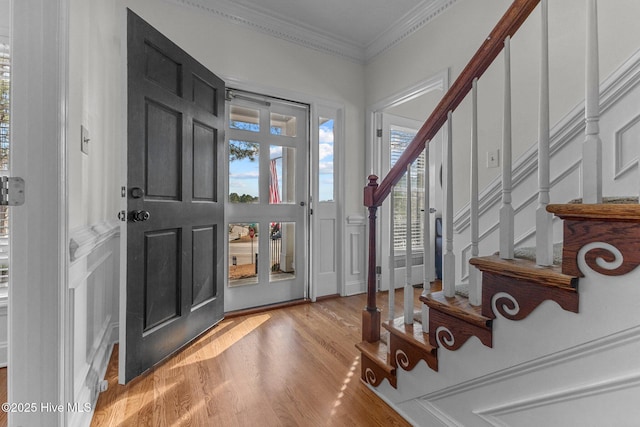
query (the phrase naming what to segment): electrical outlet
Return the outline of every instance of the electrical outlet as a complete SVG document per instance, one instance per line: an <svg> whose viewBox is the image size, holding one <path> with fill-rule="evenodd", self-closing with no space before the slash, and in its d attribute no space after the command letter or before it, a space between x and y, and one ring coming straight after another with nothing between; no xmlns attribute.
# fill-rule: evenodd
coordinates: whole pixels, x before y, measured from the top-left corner
<svg viewBox="0 0 640 427"><path fill-rule="evenodd" d="M88 146L90 139L88 130L83 126L81 126L81 152L88 155Z"/></svg>
<svg viewBox="0 0 640 427"><path fill-rule="evenodd" d="M103 392L107 391L108 387L108 382L107 380L103 380L99 382L98 387L99 392Z"/></svg>
<svg viewBox="0 0 640 427"><path fill-rule="evenodd" d="M487 168L495 168L499 167L500 164L499 159L499 149L495 149L497 150L489 151L487 153Z"/></svg>

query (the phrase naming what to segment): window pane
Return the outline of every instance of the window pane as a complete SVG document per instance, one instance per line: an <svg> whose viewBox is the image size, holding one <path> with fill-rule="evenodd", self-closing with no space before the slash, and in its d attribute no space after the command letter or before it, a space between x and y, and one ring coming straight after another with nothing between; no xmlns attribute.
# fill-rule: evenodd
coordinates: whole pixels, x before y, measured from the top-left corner
<svg viewBox="0 0 640 427"><path fill-rule="evenodd" d="M293 137L297 136L297 129L296 127L297 121L295 116L284 115L276 113L270 113L270 131L272 135L277 135Z"/></svg>
<svg viewBox="0 0 640 427"><path fill-rule="evenodd" d="M334 201L334 137L334 120L320 117L319 122L319 146L318 165L319 175L318 179L319 189L319 202Z"/></svg>
<svg viewBox="0 0 640 427"><path fill-rule="evenodd" d="M253 132L260 132L259 116L260 114L259 110L233 105L230 107L230 128L233 129L245 130Z"/></svg>
<svg viewBox="0 0 640 427"><path fill-rule="evenodd" d="M9 45L0 42L0 170L6 171L9 169L9 165L10 117L10 64Z"/></svg>
<svg viewBox="0 0 640 427"><path fill-rule="evenodd" d="M424 152L413 162L411 170L412 179L411 206L411 213L412 249L423 250L423 227L425 160ZM406 174L399 182L394 189L394 249L406 250L407 210L407 179ZM405 149L415 136L415 130L391 126L390 133L390 154L391 166L393 166Z"/></svg>
<svg viewBox="0 0 640 427"><path fill-rule="evenodd" d="M229 234L228 238L229 244L229 287L238 286L249 285L258 283L258 266L257 259L259 243L258 242L258 224L242 223L229 224Z"/></svg>
<svg viewBox="0 0 640 427"><path fill-rule="evenodd" d="M295 222L272 222L270 228L270 281L275 281L286 280L295 278Z"/></svg>
<svg viewBox="0 0 640 427"><path fill-rule="evenodd" d="M0 170L9 175L10 131L10 48L9 44L0 42ZM0 287L8 287L9 277L9 209L5 205L0 208Z"/></svg>
<svg viewBox="0 0 640 427"><path fill-rule="evenodd" d="M229 140L229 201L232 203L259 203L259 144L252 142Z"/></svg>
<svg viewBox="0 0 640 427"><path fill-rule="evenodd" d="M295 203L295 183L296 148L277 146L270 146L270 159L269 204L290 204Z"/></svg>

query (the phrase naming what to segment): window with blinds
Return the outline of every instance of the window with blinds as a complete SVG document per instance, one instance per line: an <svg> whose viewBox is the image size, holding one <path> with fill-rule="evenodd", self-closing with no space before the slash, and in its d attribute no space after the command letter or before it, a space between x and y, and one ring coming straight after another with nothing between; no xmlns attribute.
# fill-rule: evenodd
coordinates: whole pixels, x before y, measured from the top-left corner
<svg viewBox="0 0 640 427"><path fill-rule="evenodd" d="M424 206L425 158L424 152L413 162L411 170L411 210L412 249L418 251L423 250L424 233L423 224ZM407 244L407 175L394 187L394 248L399 251L406 250ZM394 165L403 152L416 135L416 130L390 125L390 166Z"/></svg>

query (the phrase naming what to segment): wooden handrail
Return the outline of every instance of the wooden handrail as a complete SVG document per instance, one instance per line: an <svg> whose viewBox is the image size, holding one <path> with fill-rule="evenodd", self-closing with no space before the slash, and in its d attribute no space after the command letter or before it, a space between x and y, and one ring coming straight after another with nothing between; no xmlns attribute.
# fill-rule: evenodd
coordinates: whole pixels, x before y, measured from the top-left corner
<svg viewBox="0 0 640 427"><path fill-rule="evenodd" d="M408 166L422 153L428 142L433 138L446 122L448 113L454 111L471 90L474 79L480 78L489 67L504 47L504 42L507 37L512 37L537 6L540 0L515 0L505 13L437 106L379 186L378 177L374 175L369 176L367 185L364 190L364 204L369 209L369 252L367 278L367 304L362 314L362 337L365 342L377 342L380 338L380 311L376 305L376 212L393 188L405 174Z"/></svg>
<svg viewBox="0 0 640 427"><path fill-rule="evenodd" d="M372 207L380 207L390 192L392 187L400 181L406 171L407 165L413 163L425 148L427 143L433 138L446 122L448 112L455 110L471 90L473 80L482 76L502 50L507 36L513 36L538 4L540 0L515 0L486 39L418 132L414 138L377 188L373 189L369 184L365 189L365 206Z"/></svg>

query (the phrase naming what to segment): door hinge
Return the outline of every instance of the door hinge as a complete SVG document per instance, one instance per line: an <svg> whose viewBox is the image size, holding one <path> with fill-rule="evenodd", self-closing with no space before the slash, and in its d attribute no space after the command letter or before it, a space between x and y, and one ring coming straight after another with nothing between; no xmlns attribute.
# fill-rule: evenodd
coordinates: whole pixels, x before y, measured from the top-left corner
<svg viewBox="0 0 640 427"><path fill-rule="evenodd" d="M383 135L383 130L381 129L377 129L376 134L378 138L381 138Z"/></svg>
<svg viewBox="0 0 640 427"><path fill-rule="evenodd" d="M2 176L0 179L0 205L5 206L19 206L24 204L25 198L25 183L23 179L19 177L14 177Z"/></svg>

